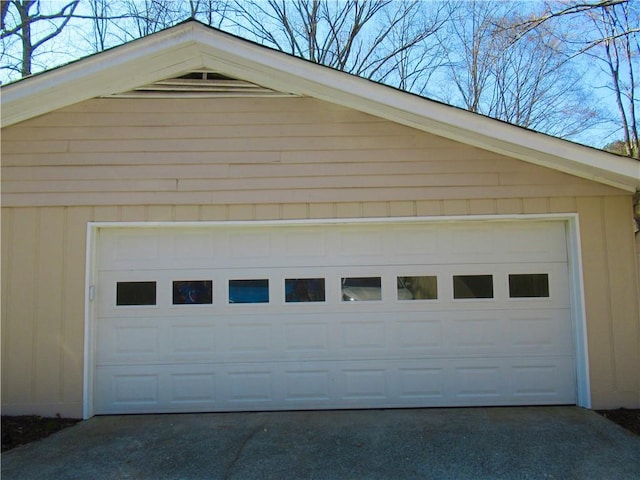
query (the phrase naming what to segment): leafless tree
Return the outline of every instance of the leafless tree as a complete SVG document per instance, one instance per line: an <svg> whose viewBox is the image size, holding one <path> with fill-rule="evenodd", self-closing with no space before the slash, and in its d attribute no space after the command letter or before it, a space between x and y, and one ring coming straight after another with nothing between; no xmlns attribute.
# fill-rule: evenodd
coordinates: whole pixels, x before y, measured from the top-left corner
<svg viewBox="0 0 640 480"><path fill-rule="evenodd" d="M91 43L95 52L104 51L108 46L108 34L109 28L113 21L112 12L113 1L107 0L90 0L89 4L92 27L89 32L85 31L81 32L82 36L87 37L87 33L91 36Z"/></svg>
<svg viewBox="0 0 640 480"><path fill-rule="evenodd" d="M612 120L616 132L621 132L622 140L610 142L605 148L634 157L640 157L640 147L638 141L638 110L640 98L637 91L640 84L638 77L640 54L639 40L640 32L640 10L637 4L629 0L597 0L591 1L557 0L543 3L543 8L527 17L510 23L503 24L502 28L510 31L513 43L519 42L525 36L532 32L554 25L554 29L561 23L571 22L574 26L574 30L558 37L564 47L574 49L569 58L576 59L586 58L594 68L601 64L600 75L595 78L595 92L599 88L598 83L602 77L607 78L605 88L609 91L616 105L616 120Z"/></svg>
<svg viewBox="0 0 640 480"><path fill-rule="evenodd" d="M449 17L445 3L429 3L429 11L414 8L414 4L404 4L402 8L385 10L380 21L386 28L383 36L378 37L379 43L373 46L373 50L377 51L374 61L368 65L362 65L367 77L395 86L400 89L424 95L431 77L444 60L444 52L436 37L436 33L441 30ZM357 74L364 76L361 72L357 70Z"/></svg>
<svg viewBox="0 0 640 480"><path fill-rule="evenodd" d="M402 84L398 76L412 66L416 71L425 69L424 65L416 65L417 60L428 58L408 54L411 49L425 48L425 40L432 36L442 22L443 7L440 3L396 2L389 0L348 0L337 2L326 0L236 0L233 7L236 14L235 27L244 34L262 43L308 60L368 78L389 80L395 77L395 83Z"/></svg>
<svg viewBox="0 0 640 480"><path fill-rule="evenodd" d="M501 54L493 57L494 63L492 68L493 94L492 101L489 105L488 115L515 124L561 137L572 138L598 123L600 112L588 101L572 63L568 62L561 43L555 39L555 34L542 27L528 33L520 42L513 44L501 34L497 37L504 43L497 49Z"/></svg>
<svg viewBox="0 0 640 480"><path fill-rule="evenodd" d="M640 147L638 125L638 109L640 105L639 82L637 78L638 59L640 55L639 34L632 31L634 26L640 25L640 10L633 9L629 3L621 3L588 13L600 36L600 40L595 47L588 49L588 54L602 63L609 79L608 87L612 92L617 107L619 122L622 131L624 154L636 158L640 158Z"/></svg>
<svg viewBox="0 0 640 480"><path fill-rule="evenodd" d="M20 40L20 63L7 62L3 67L14 70L18 70L23 77L31 74L36 50L61 33L72 18L80 0L74 0L70 1L60 8L48 13L42 12L41 0L12 0L3 2L0 11L2 27L0 34L0 40L10 42L12 38ZM33 30L35 25L42 26L35 35Z"/></svg>
<svg viewBox="0 0 640 480"><path fill-rule="evenodd" d="M123 42L146 36L169 27L173 25L179 21L184 20L185 14L182 9L183 3L179 0L119 0L109 3L116 4L111 6L124 20L113 22L114 27L120 32L119 36L122 43Z"/></svg>
<svg viewBox="0 0 640 480"><path fill-rule="evenodd" d="M233 11L228 0L189 0L188 5L190 18L193 18L213 27L222 28L225 20L233 15Z"/></svg>
<svg viewBox="0 0 640 480"><path fill-rule="evenodd" d="M220 29L225 23L229 23L227 19L233 15L233 11L230 7L230 0L112 0L108 2L111 15L110 25L119 38L121 43L151 34L191 18Z"/></svg>
<svg viewBox="0 0 640 480"><path fill-rule="evenodd" d="M517 43L513 41L513 30L502 28L505 23L512 25L519 22L519 5L515 3L475 1L457 4L452 7L457 11L457 19L448 23L447 28L442 33L442 42L447 45L447 75L449 79L443 95L448 102L460 105L469 110L542 132L567 138L577 135L594 124L597 117L596 110L588 106L575 73L553 31L542 25L522 35Z"/></svg>
<svg viewBox="0 0 640 480"><path fill-rule="evenodd" d="M494 46L493 24L494 20L501 12L501 4L473 1L471 2L454 4L450 6L453 19L447 24L447 28L439 35L444 46L447 59L447 71L457 93L461 98L463 107L469 110L478 113L482 112L482 101L489 83L493 59L496 54ZM447 101L456 102L451 88L444 92Z"/></svg>
<svg viewBox="0 0 640 480"><path fill-rule="evenodd" d="M596 13L601 10L620 5L630 4L632 0L598 0L585 2L573 0L556 0L554 1L545 1L543 11L534 13L528 18L524 18L509 27L514 29L520 33L513 39L516 41L522 36L544 24L565 17L571 17L577 14L589 14ZM640 25L629 25L627 30L621 34L637 32L640 31Z"/></svg>
<svg viewBox="0 0 640 480"><path fill-rule="evenodd" d="M0 30L4 30L5 28L5 18L8 12L9 7L10 5L9 0L0 0Z"/></svg>

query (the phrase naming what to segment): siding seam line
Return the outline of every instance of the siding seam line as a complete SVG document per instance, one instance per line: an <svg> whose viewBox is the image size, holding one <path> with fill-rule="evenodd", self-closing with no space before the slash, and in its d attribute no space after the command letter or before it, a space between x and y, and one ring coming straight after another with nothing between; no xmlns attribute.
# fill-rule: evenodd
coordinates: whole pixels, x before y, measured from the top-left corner
<svg viewBox="0 0 640 480"><path fill-rule="evenodd" d="M617 391L618 389L617 367L615 357L614 331L613 327L612 312L611 298L609 294L611 290L611 267L608 249L607 228L607 221L605 197L601 197L600 202L601 210L600 210L602 230L602 236L606 262L606 269L604 273L606 280L607 295L605 296L606 300L607 316L607 328L609 336L608 342L609 346L609 360L612 371L612 377L614 390Z"/></svg>
<svg viewBox="0 0 640 480"><path fill-rule="evenodd" d="M32 368L30 385L31 393L30 391L31 402L35 403L37 387L37 352L38 348L37 341L38 336L37 329L37 325L40 284L38 280L40 271L41 243L41 208L36 208L35 229L36 250L34 260L33 285L34 293L33 291L34 305L31 321L32 325L31 346L31 356Z"/></svg>

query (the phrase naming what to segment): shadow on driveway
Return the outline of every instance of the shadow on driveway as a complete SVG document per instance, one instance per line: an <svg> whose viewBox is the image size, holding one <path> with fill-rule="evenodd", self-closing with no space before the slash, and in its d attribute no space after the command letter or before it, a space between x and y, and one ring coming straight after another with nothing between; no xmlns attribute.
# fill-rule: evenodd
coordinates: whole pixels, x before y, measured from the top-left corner
<svg viewBox="0 0 640 480"><path fill-rule="evenodd" d="M2 480L54 479L58 480L81 479L186 479L493 479L640 479L640 438L591 411L573 407L525 407L521 408L464 408L385 410L146 415L95 417L35 443L16 448L2 455Z"/></svg>

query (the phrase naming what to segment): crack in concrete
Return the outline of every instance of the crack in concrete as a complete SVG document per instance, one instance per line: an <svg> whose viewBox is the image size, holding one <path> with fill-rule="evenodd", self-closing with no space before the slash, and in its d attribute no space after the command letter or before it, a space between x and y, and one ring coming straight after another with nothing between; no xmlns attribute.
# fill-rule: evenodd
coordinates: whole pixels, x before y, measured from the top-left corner
<svg viewBox="0 0 640 480"><path fill-rule="evenodd" d="M247 445L260 431L266 431L266 425L261 425L255 429L243 440L241 444L237 450L235 455L227 467L224 476L224 480L229 480L231 472L239 460Z"/></svg>

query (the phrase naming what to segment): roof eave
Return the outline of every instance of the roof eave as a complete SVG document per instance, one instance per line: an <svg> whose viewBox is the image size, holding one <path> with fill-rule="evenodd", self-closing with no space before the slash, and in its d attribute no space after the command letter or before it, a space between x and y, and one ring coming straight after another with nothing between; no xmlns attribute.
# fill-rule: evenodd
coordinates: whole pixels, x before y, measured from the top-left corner
<svg viewBox="0 0 640 480"><path fill-rule="evenodd" d="M234 37L224 37L211 44L210 36L205 35L197 40L208 46L202 54L205 67L219 70L223 64L225 73L247 79L269 88L309 96L358 110L433 134L542 166L632 192L640 190L640 161L615 155L526 129L391 88L387 86L309 62L252 44L243 44L244 49L233 48Z"/></svg>
<svg viewBox="0 0 640 480"><path fill-rule="evenodd" d="M165 78L201 68L202 64L199 45L193 40L193 24L183 24L176 27L106 51L2 87L2 127L9 126L45 113L88 99L118 93L129 90L133 87L154 82Z"/></svg>

